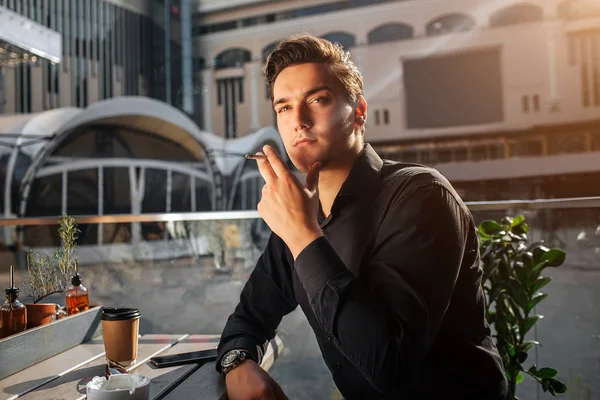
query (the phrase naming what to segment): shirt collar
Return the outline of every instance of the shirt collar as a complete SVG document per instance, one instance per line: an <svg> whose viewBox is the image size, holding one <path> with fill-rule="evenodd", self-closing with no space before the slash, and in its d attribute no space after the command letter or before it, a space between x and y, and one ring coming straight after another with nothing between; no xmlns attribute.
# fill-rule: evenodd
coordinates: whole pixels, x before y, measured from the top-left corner
<svg viewBox="0 0 600 400"><path fill-rule="evenodd" d="M338 194L338 197L348 195L357 196L361 196L374 193L379 183L380 175L383 163L383 161L375 151L370 144L366 143L350 171Z"/></svg>

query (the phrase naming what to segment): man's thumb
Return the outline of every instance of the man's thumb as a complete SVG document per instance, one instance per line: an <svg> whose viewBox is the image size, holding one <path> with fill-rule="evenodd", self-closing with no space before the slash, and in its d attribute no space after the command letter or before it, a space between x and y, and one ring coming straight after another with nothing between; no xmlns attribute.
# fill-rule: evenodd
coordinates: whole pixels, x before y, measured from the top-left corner
<svg viewBox="0 0 600 400"><path fill-rule="evenodd" d="M321 167L321 163L319 162L315 162L311 167L307 174L306 181L306 187L308 191L313 192L318 189L318 186L319 174Z"/></svg>

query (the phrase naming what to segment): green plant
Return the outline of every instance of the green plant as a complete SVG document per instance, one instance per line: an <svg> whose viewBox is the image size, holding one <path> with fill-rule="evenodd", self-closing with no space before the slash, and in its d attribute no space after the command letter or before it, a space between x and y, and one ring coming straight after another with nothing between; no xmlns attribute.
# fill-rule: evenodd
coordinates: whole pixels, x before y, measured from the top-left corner
<svg viewBox="0 0 600 400"><path fill-rule="evenodd" d="M58 232L62 245L60 248L56 248L53 257L46 254L42 255L35 253L30 249L27 256L28 281L23 283L28 297L32 298L33 304L37 303L44 298L53 294L63 292L68 285L69 280L75 269L76 258L74 257L75 253L76 241L80 232L77 226L76 219L68 216L64 216L59 219L59 225Z"/></svg>
<svg viewBox="0 0 600 400"><path fill-rule="evenodd" d="M550 283L552 279L541 275L545 268L562 266L566 258L566 253L559 249L549 249L540 242L529 243L528 234L529 228L522 215L514 218L506 217L499 222L490 220L482 222L478 229L483 275L483 286L486 297L486 318L495 331L496 345L501 356L512 391L515 396L516 386L523 380L525 372L542 385L543 390L553 395L566 392L567 386L556 378L558 372L552 368L539 368L534 364L525 370L524 364L528 357L528 353L538 342L526 339L527 334L543 316L536 313L536 306L548 296L538 291Z"/></svg>
<svg viewBox="0 0 600 400"><path fill-rule="evenodd" d="M75 269L75 264L77 260L75 256L76 241L80 232L75 218L67 215L60 218L59 223L58 234L61 240L62 246L55 249L54 257L63 288L67 286L70 278L73 274Z"/></svg>
<svg viewBox="0 0 600 400"><path fill-rule="evenodd" d="M24 285L28 297L32 298L34 304L38 303L42 299L52 294L61 292L61 288L59 275L52 258L50 256L37 254L29 250L26 256L29 279Z"/></svg>

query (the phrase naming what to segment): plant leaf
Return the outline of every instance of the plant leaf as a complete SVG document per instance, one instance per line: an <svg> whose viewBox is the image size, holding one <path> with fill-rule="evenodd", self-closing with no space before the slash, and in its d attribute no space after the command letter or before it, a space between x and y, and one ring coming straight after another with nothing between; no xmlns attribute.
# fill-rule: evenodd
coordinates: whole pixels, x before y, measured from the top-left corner
<svg viewBox="0 0 600 400"><path fill-rule="evenodd" d="M546 392L547 392L550 387L550 381L548 380L542 380L542 387L545 393Z"/></svg>
<svg viewBox="0 0 600 400"><path fill-rule="evenodd" d="M531 364L533 365L527 370L530 374L535 375L537 374L537 368L535 364Z"/></svg>
<svg viewBox="0 0 600 400"><path fill-rule="evenodd" d="M567 385L560 381L555 379L551 379L550 381L550 385L554 392L558 394L562 394L566 392L568 389Z"/></svg>
<svg viewBox="0 0 600 400"><path fill-rule="evenodd" d="M537 377L542 378L554 378L558 373L558 371L552 368L544 367L546 368L542 368L537 371Z"/></svg>
<svg viewBox="0 0 600 400"><path fill-rule="evenodd" d="M517 361L521 364L522 364L527 360L528 356L527 352L521 351L520 350L517 354Z"/></svg>
<svg viewBox="0 0 600 400"><path fill-rule="evenodd" d="M537 292L539 293L535 294L527 306L527 313L530 313L536 306L538 304L546 298L548 297L548 294L541 293Z"/></svg>
<svg viewBox="0 0 600 400"><path fill-rule="evenodd" d="M534 263L537 264L541 263L543 261L543 257L550 249L544 245L543 246L543 242L538 242L536 243L531 245L530 247L533 255Z"/></svg>
<svg viewBox="0 0 600 400"><path fill-rule="evenodd" d="M541 315L533 315L535 316L531 316L526 319L523 328L524 326L524 331L519 333L523 336L534 326L537 321L543 318L543 316Z"/></svg>
<svg viewBox="0 0 600 400"><path fill-rule="evenodd" d="M561 266L565 262L566 258L566 253L562 250L554 248L550 250L543 255L542 258L547 263L546 266L555 267Z"/></svg>
<svg viewBox="0 0 600 400"><path fill-rule="evenodd" d="M510 228L521 225L525 220L525 217L522 215L518 215L520 216L516 216L512 221L510 225L512 227Z"/></svg>
<svg viewBox="0 0 600 400"><path fill-rule="evenodd" d="M522 373L520 371L516 378L516 384L520 384L523 381L524 377Z"/></svg>
<svg viewBox="0 0 600 400"><path fill-rule="evenodd" d="M534 293L536 292L545 286L552 281L552 278L548 277L539 277L533 284L531 288L531 292L529 293Z"/></svg>
<svg viewBox="0 0 600 400"><path fill-rule="evenodd" d="M481 223L478 230L486 235L490 236L503 235L506 233L503 226L501 225L495 221L491 220L488 220Z"/></svg>
<svg viewBox="0 0 600 400"><path fill-rule="evenodd" d="M522 343L520 347L520 350L526 352L527 352L535 345L539 345L539 342L535 341L527 341L523 343Z"/></svg>
<svg viewBox="0 0 600 400"><path fill-rule="evenodd" d="M512 231L518 234L524 235L525 239L526 237L526 235L529 231L529 227L527 223L524 222L516 226L512 227Z"/></svg>

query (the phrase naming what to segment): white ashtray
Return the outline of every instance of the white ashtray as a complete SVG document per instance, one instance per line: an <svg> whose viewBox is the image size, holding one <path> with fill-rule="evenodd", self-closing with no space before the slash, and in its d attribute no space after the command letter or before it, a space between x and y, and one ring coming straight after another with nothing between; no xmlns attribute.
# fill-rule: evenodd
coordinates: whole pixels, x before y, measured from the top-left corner
<svg viewBox="0 0 600 400"><path fill-rule="evenodd" d="M119 374L109 376L108 380L104 377L94 377L86 386L87 400L148 400L150 391L150 379L140 374Z"/></svg>

